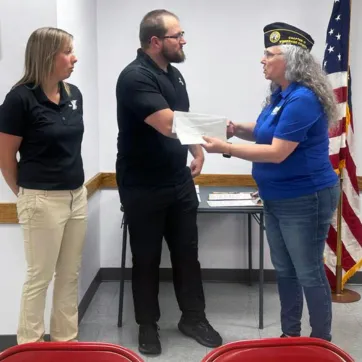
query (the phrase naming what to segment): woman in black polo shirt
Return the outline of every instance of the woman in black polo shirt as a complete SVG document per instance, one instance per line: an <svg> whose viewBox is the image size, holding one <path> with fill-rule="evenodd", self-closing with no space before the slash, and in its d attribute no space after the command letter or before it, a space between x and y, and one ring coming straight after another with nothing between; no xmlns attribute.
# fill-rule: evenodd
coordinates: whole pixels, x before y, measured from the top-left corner
<svg viewBox="0 0 362 362"><path fill-rule="evenodd" d="M63 30L52 28L42 28L33 32L27 43L25 58L25 74L7 95L4 102L0 107L0 165L2 173L11 190L18 196L17 203L18 219L23 228L27 266L27 275L22 295L19 325L17 336L19 344L44 340L44 313L46 294L49 285L54 275L54 289L50 328L50 333L52 341L69 341L76 340L78 332L78 276L86 230L87 214L87 192L84 186L84 175L81 148L84 129L82 95L76 86L64 82L71 74L77 59L73 53L72 36ZM16 156L19 150L20 156L19 162Z"/></svg>

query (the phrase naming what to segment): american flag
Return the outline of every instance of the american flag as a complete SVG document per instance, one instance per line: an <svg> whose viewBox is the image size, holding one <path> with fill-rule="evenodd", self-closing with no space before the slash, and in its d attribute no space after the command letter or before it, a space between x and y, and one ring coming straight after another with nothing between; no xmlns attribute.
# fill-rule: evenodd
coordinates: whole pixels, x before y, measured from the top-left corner
<svg viewBox="0 0 362 362"><path fill-rule="evenodd" d="M343 179L342 186L343 199L342 204L342 225L341 229L342 249L342 289L346 282L362 265L362 224L360 220L360 205L359 192L353 148L357 142L354 136L353 117L351 99L351 76L349 62L350 21L351 13L351 0L334 0L333 8L326 35L326 44L323 67L327 74L337 96L340 115L337 127L330 131L329 136L330 140L329 153L331 162L336 172L340 172ZM337 215L335 215L330 228L325 249L325 268L332 290L336 289Z"/></svg>

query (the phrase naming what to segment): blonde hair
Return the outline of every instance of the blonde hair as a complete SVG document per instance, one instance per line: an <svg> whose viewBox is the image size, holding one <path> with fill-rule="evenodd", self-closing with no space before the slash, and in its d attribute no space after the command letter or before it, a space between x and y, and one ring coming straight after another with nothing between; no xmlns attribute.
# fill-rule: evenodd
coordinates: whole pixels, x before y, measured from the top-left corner
<svg viewBox="0 0 362 362"><path fill-rule="evenodd" d="M54 69L54 62L56 54L61 51L65 44L71 43L73 39L73 36L65 31L57 28L49 27L44 27L36 30L32 33L28 40L25 53L25 59L24 76L14 85L14 89L17 86L29 83L33 83L35 87L43 85ZM69 87L64 81L63 83L68 95L70 92Z"/></svg>

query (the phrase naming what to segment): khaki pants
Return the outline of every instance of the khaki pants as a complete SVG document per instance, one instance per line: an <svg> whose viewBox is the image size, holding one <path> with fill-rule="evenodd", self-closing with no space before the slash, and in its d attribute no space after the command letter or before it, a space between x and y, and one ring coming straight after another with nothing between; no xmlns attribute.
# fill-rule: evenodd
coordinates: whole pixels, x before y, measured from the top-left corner
<svg viewBox="0 0 362 362"><path fill-rule="evenodd" d="M71 341L77 339L78 329L78 278L86 230L87 218L87 191L85 187L80 187L79 189L70 191L53 191L33 190L20 188L17 204L18 217L24 233L25 253L27 264L27 275L23 289L19 324L17 336L18 344L32 342L43 341L45 331L44 324L44 314L47 289L54 276L54 288L50 327L51 341Z"/></svg>

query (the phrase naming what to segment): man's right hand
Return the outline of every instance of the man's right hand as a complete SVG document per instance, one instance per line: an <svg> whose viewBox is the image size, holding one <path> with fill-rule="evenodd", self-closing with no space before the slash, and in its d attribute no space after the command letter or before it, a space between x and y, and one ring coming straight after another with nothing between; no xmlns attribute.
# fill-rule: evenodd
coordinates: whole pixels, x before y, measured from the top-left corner
<svg viewBox="0 0 362 362"><path fill-rule="evenodd" d="M227 139L231 138L235 136L236 128L235 124L233 124L233 122L229 120L227 122Z"/></svg>

